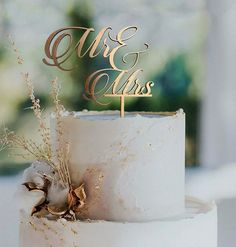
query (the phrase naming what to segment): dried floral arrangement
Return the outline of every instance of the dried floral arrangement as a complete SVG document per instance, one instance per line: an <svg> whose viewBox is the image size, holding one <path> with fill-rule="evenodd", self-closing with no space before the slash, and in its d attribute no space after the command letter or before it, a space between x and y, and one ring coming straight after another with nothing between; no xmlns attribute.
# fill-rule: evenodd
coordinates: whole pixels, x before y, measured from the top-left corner
<svg viewBox="0 0 236 247"><path fill-rule="evenodd" d="M30 155L35 160L28 169L25 170L24 175L24 181L19 190L19 195L21 200L25 204L23 207L26 213L40 217L46 217L50 219L64 218L68 220L74 220L79 219L82 212L85 207L86 199L85 186L83 182L76 188L72 185L68 161L69 147L69 143L63 142L62 138L61 113L65 110L59 99L60 89L57 78L51 81L51 95L54 105L54 112L56 120L56 127L57 143L56 152L52 152L52 145L50 133L50 130L47 126L41 108L39 99L35 97L34 87L29 73L22 73L23 80L27 86L28 92L32 105L30 108L33 112L38 122L39 126L38 130L42 140L42 144L37 144L34 140L26 138L17 134L13 131L3 128L0 138L0 151L7 148L21 150L24 152L20 156L26 159L28 159ZM14 41L10 40L13 49L17 56L17 60L18 64L23 64L24 60L15 45Z"/></svg>

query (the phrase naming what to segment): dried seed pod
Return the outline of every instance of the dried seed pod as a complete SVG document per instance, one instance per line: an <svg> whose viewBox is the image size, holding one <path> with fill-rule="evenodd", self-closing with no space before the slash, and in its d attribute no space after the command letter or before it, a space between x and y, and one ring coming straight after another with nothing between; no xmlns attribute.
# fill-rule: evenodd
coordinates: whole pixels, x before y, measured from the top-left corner
<svg viewBox="0 0 236 247"><path fill-rule="evenodd" d="M65 219L69 221L75 221L76 220L76 216L73 210L69 210L63 217Z"/></svg>
<svg viewBox="0 0 236 247"><path fill-rule="evenodd" d="M34 189L38 187L37 186L34 182L26 182L21 185L24 185L29 191Z"/></svg>
<svg viewBox="0 0 236 247"><path fill-rule="evenodd" d="M66 213L68 210L68 208L64 207L60 207L53 205L48 205L47 208L48 212L52 214L53 215L57 216L61 216L65 214L66 214Z"/></svg>
<svg viewBox="0 0 236 247"><path fill-rule="evenodd" d="M41 217L46 217L48 214L48 212L46 208L46 204L44 201L44 203L40 205L33 208L31 216L32 214L32 216Z"/></svg>
<svg viewBox="0 0 236 247"><path fill-rule="evenodd" d="M32 215L41 210L41 206L43 206L46 202L46 194L43 190L37 189L33 189L28 192L35 195L33 196L36 196L36 198L38 198L36 202L35 200L34 207L32 209L31 215Z"/></svg>

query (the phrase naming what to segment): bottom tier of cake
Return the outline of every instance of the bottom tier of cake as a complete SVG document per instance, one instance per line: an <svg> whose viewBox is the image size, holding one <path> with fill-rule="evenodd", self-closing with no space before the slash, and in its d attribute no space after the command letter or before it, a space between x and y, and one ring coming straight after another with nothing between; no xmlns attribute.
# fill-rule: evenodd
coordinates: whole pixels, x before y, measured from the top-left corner
<svg viewBox="0 0 236 247"><path fill-rule="evenodd" d="M20 247L82 247L129 247L127 246L137 247L217 247L217 210L214 203L206 203L194 198L186 197L186 211L184 215L178 217L157 221L134 223L128 223L101 221L69 222L63 219L56 221L51 221L44 218L28 217L21 213L20 226Z"/></svg>

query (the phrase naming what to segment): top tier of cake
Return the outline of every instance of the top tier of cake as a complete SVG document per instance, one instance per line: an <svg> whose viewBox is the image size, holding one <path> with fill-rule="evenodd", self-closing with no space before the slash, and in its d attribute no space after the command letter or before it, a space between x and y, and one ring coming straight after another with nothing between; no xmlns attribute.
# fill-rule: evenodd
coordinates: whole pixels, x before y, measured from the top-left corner
<svg viewBox="0 0 236 247"><path fill-rule="evenodd" d="M69 165L73 183L78 185L84 181L88 197L86 212L84 217L92 219L110 220L117 221L144 221L160 219L180 214L184 212L184 161L185 139L185 115L182 110L172 113L126 113L125 118L119 118L119 112L115 111L95 112L87 111L63 114L61 122L63 131L63 139L70 144ZM54 147L56 148L55 118L52 117L51 125L54 142Z"/></svg>

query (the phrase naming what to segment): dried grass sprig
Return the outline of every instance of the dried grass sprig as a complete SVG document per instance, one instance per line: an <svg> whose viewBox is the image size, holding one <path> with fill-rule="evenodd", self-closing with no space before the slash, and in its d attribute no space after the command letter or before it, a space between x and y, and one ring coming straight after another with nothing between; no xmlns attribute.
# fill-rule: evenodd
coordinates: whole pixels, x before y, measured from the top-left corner
<svg viewBox="0 0 236 247"><path fill-rule="evenodd" d="M8 133L8 129L4 127L1 131L0 138L0 151L2 151L8 148L9 146Z"/></svg>
<svg viewBox="0 0 236 247"><path fill-rule="evenodd" d="M38 121L39 125L39 129L37 130L39 131L43 141L46 153L50 155L50 160L51 158L51 153L52 153L51 149L50 130L47 126L45 122L45 120L42 115L42 111L40 105L40 100L34 96L34 88L31 77L30 78L29 73L22 73L23 79L27 86L28 90L28 94L32 103L32 106L29 108L33 110L35 116Z"/></svg>
<svg viewBox="0 0 236 247"><path fill-rule="evenodd" d="M13 50L16 55L17 59L17 63L21 65L24 63L24 60L20 52L16 46L15 42L12 38L10 34L8 37L8 38Z"/></svg>
<svg viewBox="0 0 236 247"><path fill-rule="evenodd" d="M63 143L62 132L61 116L61 112L64 111L64 108L60 101L59 96L60 89L57 78L51 81L52 92L51 93L54 105L55 105L55 111L57 124L56 125L57 140L58 146L56 152L56 159L52 153L52 145L50 133L50 129L48 128L44 117L43 116L40 104L40 100L35 97L34 88L32 80L28 72L22 73L22 78L26 85L28 90L28 94L32 104L32 106L28 108L32 110L39 124L38 130L42 139L42 143L40 144L35 143L32 139L28 139L23 136L18 135L14 132L4 128L3 132L0 136L0 151L6 148L23 150L25 152L17 154L17 155L25 159L27 156L31 156L37 160L46 162L50 167L52 167L56 174L58 174L61 185L66 188L71 188L71 180L68 165L69 144ZM13 50L17 57L17 63L21 65L24 63L24 60L11 37L9 35L9 39L12 46Z"/></svg>
<svg viewBox="0 0 236 247"><path fill-rule="evenodd" d="M59 98L60 90L60 89L57 77L55 79L51 81L52 89L51 94L55 108L54 110L55 114L56 122L56 129L57 137L56 142L57 146L56 151L56 155L55 159L58 163L58 166L60 171L64 176L64 180L70 187L71 183L71 179L68 165L69 145L63 140L62 133L62 129L61 114L65 109L63 105L61 103Z"/></svg>
<svg viewBox="0 0 236 247"><path fill-rule="evenodd" d="M24 82L27 86L28 92L29 97L32 103L32 106L28 108L33 110L35 116L39 123L39 131L40 133L45 147L44 147L48 155L51 154L50 134L50 131L45 122L45 118L44 120L42 116L42 111L40 105L40 101L37 97L36 99L34 92L34 88L32 80L28 72L24 72L26 73L20 73L22 74L22 78ZM17 48L13 39L9 35L9 40L14 52L16 55L18 64L23 65L24 61L24 60L20 52Z"/></svg>
<svg viewBox="0 0 236 247"><path fill-rule="evenodd" d="M5 128L2 133L0 139L3 146L4 144L4 150L5 148L12 149L16 150L15 149L24 151L24 153L21 153L15 154L20 157L25 158L26 156L35 158L37 160L41 160L46 161L54 170L54 165L51 161L50 154L46 152L45 151L43 144L37 144L31 139L26 138L23 136L17 134L13 131L11 131L6 128Z"/></svg>

